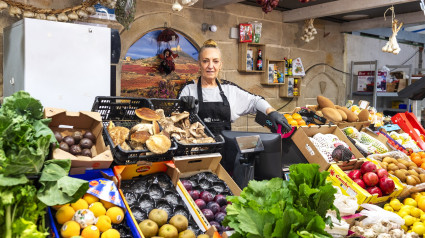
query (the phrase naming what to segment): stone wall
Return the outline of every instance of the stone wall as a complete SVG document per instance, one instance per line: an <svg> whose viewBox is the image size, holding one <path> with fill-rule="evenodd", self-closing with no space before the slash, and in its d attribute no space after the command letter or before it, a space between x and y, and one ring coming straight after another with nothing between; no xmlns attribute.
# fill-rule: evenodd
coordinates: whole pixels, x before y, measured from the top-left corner
<svg viewBox="0 0 425 238"><path fill-rule="evenodd" d="M339 31L339 24L324 21L316 20L315 25L318 32L313 41L305 43L299 39L303 33L303 23L283 23L284 15L281 11L273 11L267 14L263 13L260 7L249 6L241 4L233 4L213 9L204 9L202 0L191 7L186 7L181 11L176 13L172 12L171 7L174 0L138 0L135 21L131 26L130 30L126 31L117 23L97 20L89 20L96 23L106 24L113 28L119 29L121 33L122 50L121 55L123 57L131 45L149 31L167 26L179 31L192 40L194 44L200 46L206 40L211 38L217 41L222 51L224 64L221 74L222 78L232 81L250 92L263 96L276 109L286 105L281 111L292 111L295 107L310 104L316 104L315 96L322 94L332 99L335 103L340 104L344 103L345 77L342 73L338 72L323 64L314 66L320 63L325 63L342 70L344 66L343 58L344 50L344 37ZM237 27L239 23L243 23L256 20L263 23L262 35L260 43L266 44L266 55L262 58L277 59L301 57L305 70L309 69L301 84L301 96L297 99L279 98L278 86L264 86L260 84L261 74L241 73L237 71L238 59L238 40L229 38L230 27ZM67 1L51 0L30 0L21 2L41 7L60 8L81 4L78 0ZM254 116L242 116L233 125L233 130L258 131L267 131L254 122ZM0 16L0 25L4 28L19 19L9 17L4 11ZM218 29L215 33L208 31L204 33L201 29L202 23L215 24ZM321 91L319 84L326 85ZM119 80L120 67L117 68Z"/></svg>

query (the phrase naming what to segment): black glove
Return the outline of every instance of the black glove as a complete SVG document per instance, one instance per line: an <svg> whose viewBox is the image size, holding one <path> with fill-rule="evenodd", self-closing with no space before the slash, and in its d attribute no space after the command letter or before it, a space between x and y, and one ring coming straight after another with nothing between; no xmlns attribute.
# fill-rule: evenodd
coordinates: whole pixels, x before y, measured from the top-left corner
<svg viewBox="0 0 425 238"><path fill-rule="evenodd" d="M190 111L189 112L194 110L196 106L197 102L197 100L192 96L183 96L179 98L182 104L183 110L188 111Z"/></svg>
<svg viewBox="0 0 425 238"><path fill-rule="evenodd" d="M291 131L292 128L288 123L285 117L281 114L276 111L274 111L268 114L268 115L272 124L277 132L278 126L279 123L282 127L282 132L286 133L287 132Z"/></svg>

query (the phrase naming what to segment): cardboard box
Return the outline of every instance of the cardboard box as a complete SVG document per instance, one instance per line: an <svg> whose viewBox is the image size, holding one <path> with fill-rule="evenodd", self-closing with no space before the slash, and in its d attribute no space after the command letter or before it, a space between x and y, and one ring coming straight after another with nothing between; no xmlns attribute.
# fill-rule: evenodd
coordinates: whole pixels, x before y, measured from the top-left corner
<svg viewBox="0 0 425 238"><path fill-rule="evenodd" d="M369 91L367 85L373 84L374 82L374 75L375 71L359 71L358 74L357 87L357 91ZM379 71L378 74L377 91L386 91L387 73L388 72L383 72Z"/></svg>
<svg viewBox="0 0 425 238"><path fill-rule="evenodd" d="M73 131L78 130L83 132L90 131L95 135L96 141L91 150L93 156L92 158L84 156L75 156L58 148L53 149L51 155L52 159L71 159L71 173L75 173L76 171L83 172L86 168L101 169L109 168L113 160L113 156L109 147L105 145L102 134L103 126L101 117L98 112L90 112L86 111L76 112L69 112L64 109L52 108L44 108L44 118L51 118L52 120L48 126L54 131L58 131L65 134L71 134ZM72 169L77 168L79 169Z"/></svg>
<svg viewBox="0 0 425 238"><path fill-rule="evenodd" d="M363 156L349 140L345 135L337 126L333 125L334 126L310 126L312 127L303 126L299 127L297 131L292 135L292 140L297 146L300 151L309 162L310 163L315 163L319 165L321 171L329 169L330 164L321 154L315 146L308 137L312 137L318 133L327 134L333 134L337 136L341 140L345 142L350 148L356 159L363 158ZM347 162L338 162L338 164L354 163L351 161Z"/></svg>
<svg viewBox="0 0 425 238"><path fill-rule="evenodd" d="M97 169L99 170L87 170L85 173L71 176L73 177L89 181L92 181L89 188L88 193L92 190L96 194L106 194L101 192L96 190L95 186L100 184L109 184L108 189L109 191L112 181L117 181L113 173L112 169L101 169L103 170ZM59 228L62 226L56 223L56 219L54 217L54 210L49 206L47 213L49 220L51 237L61 237ZM131 218L128 208L124 208L128 210L125 212L125 216L127 225L130 229L133 237L142 238L137 230L138 226ZM112 190L107 193L110 199L112 197L118 200L122 200L123 196L122 194L116 194L116 187L112 185L115 190ZM95 180L98 179L102 179L105 178L105 180ZM100 183L97 181L101 181ZM93 193L90 194L94 195Z"/></svg>
<svg viewBox="0 0 425 238"><path fill-rule="evenodd" d="M142 176L155 173L161 172L165 172L170 178L177 192L180 196L188 209L193 219L202 232L204 232L212 236L216 233L215 227L208 228L205 224L206 219L203 214L196 211L191 207L190 202L186 198L183 191L184 187L179 181L180 173L179 169L176 167L172 161L154 162L139 161L137 164L127 165L114 166L113 171L118 180L118 184L120 189L121 181L131 179L138 176ZM136 225L137 222L133 215L129 206L121 189L119 191L124 200L125 205L130 213L131 218ZM137 230L142 237L144 237L139 227L137 225Z"/></svg>
<svg viewBox="0 0 425 238"><path fill-rule="evenodd" d="M364 128L368 128L370 124L370 121L364 121L362 122L340 122L336 123L337 126L342 129L346 127L353 127L357 129L359 131Z"/></svg>
<svg viewBox="0 0 425 238"><path fill-rule="evenodd" d="M203 172L211 172L217 175L219 179L223 180L227 185L234 196L240 196L241 190L238 186L233 180L224 168L221 166L220 161L223 157L218 153L212 153L214 154L209 154L186 156L174 157L173 159L175 166L179 169L180 173L180 179L188 177ZM192 198L184 187L180 180L177 185L179 186L185 197L188 201L193 210L197 211L198 214L202 214L201 210L197 206ZM212 227L203 215L200 219L205 219L203 222L206 226L207 229L213 228ZM224 231L223 236L224 237L226 236Z"/></svg>
<svg viewBox="0 0 425 238"><path fill-rule="evenodd" d="M385 147L389 150L387 151L392 151L395 149L391 146L389 146L387 137L379 133L379 134L374 133L371 129L367 128L363 128L361 131L365 132L367 134L376 139L385 145Z"/></svg>
<svg viewBox="0 0 425 238"><path fill-rule="evenodd" d="M341 190L343 194L351 196L355 196L357 199L357 203L360 205L364 203L379 203L387 201L389 198L396 197L402 193L403 187L399 180L390 175L390 178L395 182L395 188L393 192L389 195L380 197L376 194L372 195L352 180L346 173L347 172L354 169L360 169L361 165L366 161L371 161L376 164L378 168L380 168L379 164L375 161L369 160L358 160L354 166L347 167L341 166L341 167L336 164L331 165L328 170L330 174L327 179L332 182L333 186L338 186Z"/></svg>

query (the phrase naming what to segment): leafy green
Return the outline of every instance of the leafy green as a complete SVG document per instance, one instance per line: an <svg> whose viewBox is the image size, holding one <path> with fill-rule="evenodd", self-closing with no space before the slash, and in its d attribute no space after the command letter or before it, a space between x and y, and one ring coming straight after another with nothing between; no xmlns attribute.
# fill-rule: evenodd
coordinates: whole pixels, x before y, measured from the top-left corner
<svg viewBox="0 0 425 238"><path fill-rule="evenodd" d="M339 213L333 203L336 190L331 184L326 182L327 172L319 172L319 166L315 164L298 164L290 166L290 181L284 181L280 178L274 178L268 181L250 181L247 187L242 191L240 196L231 196L227 199L233 203L226 207L227 215L224 220L223 224L232 227L235 231L232 237L241 237L260 238L264 237L293 238L299 237L306 238L318 238L331 237L324 229L327 224L332 225L330 220L326 216L327 210L331 209L336 210L339 218Z"/></svg>
<svg viewBox="0 0 425 238"><path fill-rule="evenodd" d="M76 201L85 194L89 187L88 182L84 180L73 178L67 176L71 166L71 160L50 160L45 162L45 165L43 169L42 174L39 180L41 187L38 191L37 194L38 199L48 206L52 206L57 205L75 202Z"/></svg>
<svg viewBox="0 0 425 238"><path fill-rule="evenodd" d="M40 172L44 161L49 151L50 143L55 142L54 134L48 126L50 119L42 119L43 114L41 102L31 97L27 92L20 91L15 93L11 96L4 99L4 103L0 109L0 174L7 176L12 176L26 174L35 174Z"/></svg>

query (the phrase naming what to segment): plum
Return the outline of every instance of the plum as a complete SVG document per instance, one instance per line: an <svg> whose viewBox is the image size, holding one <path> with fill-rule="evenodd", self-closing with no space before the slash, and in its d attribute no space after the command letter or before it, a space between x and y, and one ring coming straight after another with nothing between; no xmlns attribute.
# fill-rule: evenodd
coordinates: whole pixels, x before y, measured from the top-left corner
<svg viewBox="0 0 425 238"><path fill-rule="evenodd" d="M195 199L199 199L200 195L200 194L199 190L190 190L189 193L192 198L192 199L197 200Z"/></svg>
<svg viewBox="0 0 425 238"><path fill-rule="evenodd" d="M206 191L202 191L200 194L200 198L206 202L207 203L213 201L213 196L210 192Z"/></svg>
<svg viewBox="0 0 425 238"><path fill-rule="evenodd" d="M223 229L221 225L217 222L215 221L210 221L210 225L213 226L217 227L216 228L219 233L222 233Z"/></svg>
<svg viewBox="0 0 425 238"><path fill-rule="evenodd" d="M188 191L192 190L192 183L188 180L183 180L181 181L186 190Z"/></svg>
<svg viewBox="0 0 425 238"><path fill-rule="evenodd" d="M200 199L196 199L195 202L195 203L198 207L198 208L202 210L202 209L206 208L206 204L204 200Z"/></svg>
<svg viewBox="0 0 425 238"><path fill-rule="evenodd" d="M221 225L221 223L224 219L226 215L226 213L222 212L217 212L215 215L215 221L219 222Z"/></svg>
<svg viewBox="0 0 425 238"><path fill-rule="evenodd" d="M214 197L214 201L218 203L221 206L223 206L227 204L227 201L225 196L221 194L219 194Z"/></svg>
<svg viewBox="0 0 425 238"><path fill-rule="evenodd" d="M205 217L208 221L212 221L214 220L214 216L213 212L209 209L202 209L201 211Z"/></svg>
<svg viewBox="0 0 425 238"><path fill-rule="evenodd" d="M208 210L209 209L215 214L220 211L220 205L217 203L213 201L211 203L210 201L207 205Z"/></svg>
<svg viewBox="0 0 425 238"><path fill-rule="evenodd" d="M220 212L226 213L226 210L227 204L225 205L220 208Z"/></svg>

